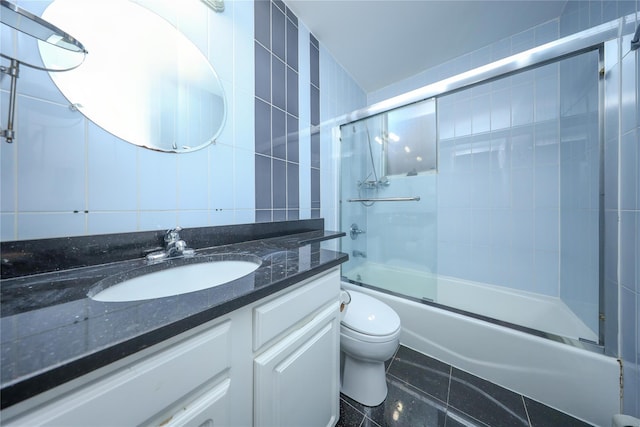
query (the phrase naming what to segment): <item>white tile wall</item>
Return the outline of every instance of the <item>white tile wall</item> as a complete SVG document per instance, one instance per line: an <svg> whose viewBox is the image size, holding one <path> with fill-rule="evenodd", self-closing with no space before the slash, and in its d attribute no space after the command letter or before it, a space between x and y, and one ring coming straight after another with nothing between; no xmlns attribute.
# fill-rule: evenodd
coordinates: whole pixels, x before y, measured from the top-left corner
<svg viewBox="0 0 640 427"><path fill-rule="evenodd" d="M17 102L17 136L14 142L17 147L17 182L18 204L17 208L19 212L71 212L75 210L85 211L85 183L86 154L85 133L85 121L79 114L71 112L67 107L19 95ZM28 141L28 144L17 145L22 141Z"/></svg>
<svg viewBox="0 0 640 427"><path fill-rule="evenodd" d="M558 108L557 97L558 67L550 66L536 72L526 73L442 98L439 102L439 129L438 220L438 273L559 296L559 200L559 158L558 113L542 112L542 108ZM464 258L469 265L463 266L462 258L456 255L460 250L478 255L484 250L487 255ZM539 85L551 92L535 91ZM545 95L553 99L548 102L541 100ZM448 260L446 252L457 258ZM450 248L452 244L458 245L455 251ZM487 113L480 111L483 104Z"/></svg>
<svg viewBox="0 0 640 427"><path fill-rule="evenodd" d="M366 95L353 79L322 45L320 40L320 105L321 141L321 217L325 218L325 228L336 230L340 229L339 218L339 160L340 156L339 133L335 119L344 114L362 108L366 105ZM330 243L335 247L337 242Z"/></svg>
<svg viewBox="0 0 640 427"><path fill-rule="evenodd" d="M88 145L87 170L87 187L88 204L87 208L90 212L99 211L126 211L135 212L137 208L138 192L137 178L138 174L137 164L138 148L131 144L124 143L102 129L90 123L88 129L88 139L94 142Z"/></svg>
<svg viewBox="0 0 640 427"><path fill-rule="evenodd" d="M18 86L17 139L15 145L2 144L2 191L0 202L2 217L2 239L7 240L167 228L175 226L200 226L250 222L255 221L254 156L254 19L254 2L250 0L227 1L224 14L215 13L195 2L189 8L167 0L153 1L154 8L180 29L209 59L223 83L228 109L225 126L215 145L193 153L179 155L154 152L127 144L67 108L66 101L45 73L22 68ZM325 50L321 55L322 83L322 121L364 106L367 96ZM299 43L300 91L300 218L310 218L309 104L309 32L300 21ZM332 152L331 125L326 123L322 143L322 204L330 225L337 226L336 199L336 158ZM2 50L36 63L40 60L36 46L27 38L2 26ZM23 1L18 4L39 15L47 7L48 1ZM7 101L8 79L2 79L1 97L4 112ZM50 217L47 227L37 223Z"/></svg>
<svg viewBox="0 0 640 427"><path fill-rule="evenodd" d="M551 295L560 295L559 212L561 192L557 181L574 182L575 193L565 199L565 206L586 211L577 213L585 227L594 227L598 219L593 210L598 205L597 177L584 181L575 179L582 163L595 161L596 149L575 144L563 153L565 162L575 160L575 167L570 173L560 174L561 154L559 140L569 138L569 121L557 122L560 102L557 70L547 69L530 78L520 75L494 83L490 92L476 88L468 94L458 94L441 103L439 114L440 128L438 198L440 212L455 216L470 206L474 229L488 214L493 219L483 229L491 236L472 230L472 254L478 260L518 264L517 256L533 257L535 272L531 290ZM621 205L627 213L621 226L629 237L620 248L621 273L626 282L632 281L633 297L638 299L638 249L637 215L640 196L639 182L638 126L640 115L638 108L638 53L628 54L628 35L622 41L623 57L620 68L611 70L607 92L618 87L614 80L620 75L620 101L606 107L606 136L616 132L619 123L622 131L619 140L606 140L605 170L617 174L620 159L620 188L616 187L617 179L606 179L606 207ZM637 11L639 3L631 1L597 1L593 2L569 2L562 16L531 30L495 43L487 48L438 66L368 95L368 104L384 100L479 65ZM532 126L516 133L496 136L491 142L492 154L486 156L481 148L487 144L474 138L472 145L473 178L467 185L455 178L464 176L467 164L461 151L458 139L487 127L486 113L478 108L489 94L489 130L496 131L512 126ZM439 265L443 270L464 274L456 263L447 261L447 253L456 254L459 260L466 260L468 254L453 234L442 241L438 251ZM517 254L500 246L517 238L524 231L533 239L534 251ZM509 283L510 278L500 266L489 270L477 265L467 270L477 277L490 278L495 282ZM633 340L638 355L638 318L636 309L635 321L622 327L623 340ZM577 229L570 244L595 246L593 239L582 239ZM523 225L519 210L530 210L534 219L531 227ZM482 249L474 243L484 237L490 256L481 257ZM565 288L565 297L579 299L579 285L573 291ZM597 266L597 254L585 252L584 256ZM608 229L617 229L617 222L609 214ZM517 217L502 210L509 206L519 211ZM619 260L616 255L605 260L608 265ZM587 269L583 272L592 278L596 273ZM577 152L583 153L583 159L574 158ZM637 390L628 400L638 399ZM496 229L505 224L510 224L508 229ZM640 406L634 402L633 413ZM638 361L633 359L635 373ZM606 271L618 271L610 266ZM438 229L446 228L446 221Z"/></svg>
<svg viewBox="0 0 640 427"><path fill-rule="evenodd" d="M49 238L71 236L83 234L83 231L86 227L84 215L71 212L48 212L40 213L22 212L18 214L17 231L18 236L23 236L22 239Z"/></svg>
<svg viewBox="0 0 640 427"><path fill-rule="evenodd" d="M120 140L69 109L65 100L46 73L22 67L18 83L17 138L13 145L2 143L2 191L0 202L2 217L2 240L25 239L157 229L177 226L201 226L254 221L253 64L253 1L227 1L224 14L215 13L199 3L194 2L191 8L167 1L162 9L211 61L223 83L229 109L224 129L216 144L193 153L181 154L160 153L136 147ZM22 59L38 63L38 50L28 37L13 32L2 25L2 51L16 54ZM19 5L39 15L49 3L29 1ZM8 79L2 78L2 111L6 111ZM156 0L153 7L163 7Z"/></svg>

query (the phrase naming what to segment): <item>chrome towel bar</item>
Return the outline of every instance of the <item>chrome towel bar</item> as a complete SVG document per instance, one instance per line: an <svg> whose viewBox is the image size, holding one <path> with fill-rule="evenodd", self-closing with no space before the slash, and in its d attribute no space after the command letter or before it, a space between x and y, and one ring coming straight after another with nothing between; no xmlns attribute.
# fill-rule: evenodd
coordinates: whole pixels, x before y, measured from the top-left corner
<svg viewBox="0 0 640 427"><path fill-rule="evenodd" d="M414 197L399 197L377 198L361 198L347 199L347 202L390 202L413 201L419 201L421 197L418 196Z"/></svg>

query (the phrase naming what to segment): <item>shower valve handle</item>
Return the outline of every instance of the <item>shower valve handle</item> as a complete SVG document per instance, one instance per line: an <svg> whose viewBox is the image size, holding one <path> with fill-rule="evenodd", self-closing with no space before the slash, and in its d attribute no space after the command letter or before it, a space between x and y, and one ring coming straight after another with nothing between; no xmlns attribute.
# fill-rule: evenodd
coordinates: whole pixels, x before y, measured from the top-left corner
<svg viewBox="0 0 640 427"><path fill-rule="evenodd" d="M356 223L353 223L350 228L350 232L349 233L352 240L354 240L359 236L357 235L361 234L365 233L365 231L360 229Z"/></svg>

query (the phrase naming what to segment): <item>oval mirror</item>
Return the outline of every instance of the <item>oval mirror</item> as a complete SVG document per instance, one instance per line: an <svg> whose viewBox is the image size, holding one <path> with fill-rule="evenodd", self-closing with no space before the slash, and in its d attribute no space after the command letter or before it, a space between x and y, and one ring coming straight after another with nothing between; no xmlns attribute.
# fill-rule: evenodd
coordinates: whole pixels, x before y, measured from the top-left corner
<svg viewBox="0 0 640 427"><path fill-rule="evenodd" d="M194 151L210 144L221 132L226 116L226 103L221 82L207 59L195 45L175 27L156 13L138 4L125 0L94 1L80 0L55 0L45 10L42 17L53 24L63 28L82 42L89 53L81 66L65 73L50 72L51 78L73 107L102 128L127 142L159 151L176 152ZM56 69L78 62L77 55L57 48L48 43L39 42L40 53L46 67Z"/></svg>

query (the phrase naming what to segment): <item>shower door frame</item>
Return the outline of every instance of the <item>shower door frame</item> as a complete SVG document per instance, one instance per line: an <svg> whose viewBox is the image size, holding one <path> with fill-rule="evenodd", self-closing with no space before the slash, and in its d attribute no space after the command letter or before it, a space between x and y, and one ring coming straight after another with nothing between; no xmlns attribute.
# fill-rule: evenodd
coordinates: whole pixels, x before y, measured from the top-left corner
<svg viewBox="0 0 640 427"><path fill-rule="evenodd" d="M422 87L357 110L337 118L333 121L334 135L339 135L342 126L418 102L438 97L486 83L520 72L532 69L591 51L599 51L599 81L598 85L599 105L598 113L600 146L600 161L599 184L600 188L599 215L599 343L572 339L511 324L472 313L460 313L546 338L599 353L617 354L618 305L606 306L605 300L618 301L618 288L604 286L604 243L605 239L604 220L604 141L610 135L605 135L604 116L605 105L610 105L604 87L605 70L609 67L605 60L608 49L619 49L618 42L624 35L635 32L636 14L631 14L536 47L525 51ZM615 327L605 328L604 322L608 318L615 323ZM439 307L457 312L462 310L430 303Z"/></svg>

